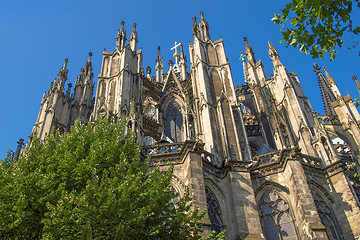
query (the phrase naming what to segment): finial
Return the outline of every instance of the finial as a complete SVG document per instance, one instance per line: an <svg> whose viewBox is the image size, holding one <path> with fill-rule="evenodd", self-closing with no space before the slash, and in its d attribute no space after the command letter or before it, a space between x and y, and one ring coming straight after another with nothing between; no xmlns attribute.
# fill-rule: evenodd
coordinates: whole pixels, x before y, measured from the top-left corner
<svg viewBox="0 0 360 240"><path fill-rule="evenodd" d="M125 22L123 21L121 21L121 31L123 31L124 30L124 26Z"/></svg>
<svg viewBox="0 0 360 240"><path fill-rule="evenodd" d="M135 23L133 23L133 32L136 32L136 28L137 24Z"/></svg>
<svg viewBox="0 0 360 240"><path fill-rule="evenodd" d="M193 16L192 18L195 25L197 23L197 19L196 16Z"/></svg>
<svg viewBox="0 0 360 240"><path fill-rule="evenodd" d="M158 47L158 60L162 59L161 58L161 54L160 49L161 49L159 45Z"/></svg>
<svg viewBox="0 0 360 240"><path fill-rule="evenodd" d="M204 13L201 11L200 10L201 20L204 20Z"/></svg>
<svg viewBox="0 0 360 240"><path fill-rule="evenodd" d="M170 59L168 63L170 67L171 66L173 65L173 61L171 60Z"/></svg>
<svg viewBox="0 0 360 240"><path fill-rule="evenodd" d="M92 52L89 52L89 55L88 62L91 62Z"/></svg>
<svg viewBox="0 0 360 240"><path fill-rule="evenodd" d="M314 70L313 71L318 73L319 71L320 73L320 69L321 69L315 62L313 65Z"/></svg>
<svg viewBox="0 0 360 240"><path fill-rule="evenodd" d="M65 69L67 66L68 60L69 62L68 58L65 58L65 62L63 68Z"/></svg>
<svg viewBox="0 0 360 240"><path fill-rule="evenodd" d="M146 69L147 76L150 77L151 73L151 68L149 65Z"/></svg>
<svg viewBox="0 0 360 240"><path fill-rule="evenodd" d="M180 56L177 51L177 47L181 46L181 43L177 43L175 40L174 47L173 47L169 50L175 50L175 52L173 56L176 60L176 64L177 63L179 56Z"/></svg>
<svg viewBox="0 0 360 240"><path fill-rule="evenodd" d="M357 81L357 76L356 75L352 75L352 79L355 81Z"/></svg>

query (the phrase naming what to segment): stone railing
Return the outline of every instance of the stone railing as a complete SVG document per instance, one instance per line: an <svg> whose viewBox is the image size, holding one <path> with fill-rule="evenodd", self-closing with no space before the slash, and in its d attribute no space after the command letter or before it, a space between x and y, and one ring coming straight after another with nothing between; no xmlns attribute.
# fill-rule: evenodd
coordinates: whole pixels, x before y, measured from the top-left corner
<svg viewBox="0 0 360 240"><path fill-rule="evenodd" d="M279 160L281 151L275 151L271 152L264 154L253 157L253 161L257 162L258 164L262 164L271 162L277 160Z"/></svg>
<svg viewBox="0 0 360 240"><path fill-rule="evenodd" d="M324 124L340 124L340 122L337 116L338 115L322 115L318 114L315 116L318 120L318 121Z"/></svg>
<svg viewBox="0 0 360 240"><path fill-rule="evenodd" d="M300 154L302 161L303 162L307 164L309 164L317 167L321 167L321 159L319 158L314 157L306 155Z"/></svg>
<svg viewBox="0 0 360 240"><path fill-rule="evenodd" d="M253 161L256 162L255 166L259 166L263 164L278 162L287 158L294 158L298 159L303 163L318 167L322 167L322 163L320 158L318 158L302 154L301 153L300 151L295 148L296 149L287 149L280 151L275 151L253 157Z"/></svg>
<svg viewBox="0 0 360 240"><path fill-rule="evenodd" d="M178 143L167 143L152 145L143 147L142 153L146 155L148 154L153 155L171 153L178 153L182 151L184 147L184 142L180 142Z"/></svg>

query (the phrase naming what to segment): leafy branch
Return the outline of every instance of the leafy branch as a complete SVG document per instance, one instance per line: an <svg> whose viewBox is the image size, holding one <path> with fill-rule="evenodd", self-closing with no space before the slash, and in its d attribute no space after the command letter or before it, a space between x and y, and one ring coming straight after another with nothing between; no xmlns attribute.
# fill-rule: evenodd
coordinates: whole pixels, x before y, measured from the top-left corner
<svg viewBox="0 0 360 240"><path fill-rule="evenodd" d="M283 37L281 42L287 42L287 46L298 47L300 51L312 55L313 58L324 58L325 52L329 53L329 57L332 61L334 59L338 48L341 48L344 42L343 39L344 33L348 32L358 36L360 32L360 26L355 26L352 21L351 16L354 6L360 8L360 0L294 0L284 6L286 7L281 10L281 14L275 14L274 18L270 19L276 24L280 24ZM352 47L347 47L350 49L354 48L360 43L356 42ZM289 24L290 21L290 27L286 28Z"/></svg>

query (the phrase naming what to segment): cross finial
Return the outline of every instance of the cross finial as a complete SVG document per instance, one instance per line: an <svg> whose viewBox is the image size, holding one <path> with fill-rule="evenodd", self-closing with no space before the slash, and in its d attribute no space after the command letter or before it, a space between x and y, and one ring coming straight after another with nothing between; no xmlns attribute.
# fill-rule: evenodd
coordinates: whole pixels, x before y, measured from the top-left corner
<svg viewBox="0 0 360 240"><path fill-rule="evenodd" d="M173 47L169 50L175 50L175 53L177 53L177 46L178 48L181 44L182 43L177 43L175 40L175 44L174 47Z"/></svg>
<svg viewBox="0 0 360 240"><path fill-rule="evenodd" d="M246 36L243 38L245 42L247 41L247 37Z"/></svg>
<svg viewBox="0 0 360 240"><path fill-rule="evenodd" d="M168 63L170 67L171 66L173 65L173 61L171 60L170 59Z"/></svg>
<svg viewBox="0 0 360 240"><path fill-rule="evenodd" d="M356 81L357 81L357 76L356 75L352 75L352 79Z"/></svg>

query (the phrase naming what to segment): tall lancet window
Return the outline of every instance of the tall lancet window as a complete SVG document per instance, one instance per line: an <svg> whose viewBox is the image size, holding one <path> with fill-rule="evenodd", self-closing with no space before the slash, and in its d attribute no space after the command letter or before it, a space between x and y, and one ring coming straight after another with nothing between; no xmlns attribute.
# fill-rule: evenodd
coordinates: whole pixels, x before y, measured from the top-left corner
<svg viewBox="0 0 360 240"><path fill-rule="evenodd" d="M221 214L219 203L216 198L214 194L209 188L205 187L205 191L207 203L207 207L208 213L211 223L211 228L212 232L213 230L219 233L223 230Z"/></svg>
<svg viewBox="0 0 360 240"><path fill-rule="evenodd" d="M322 222L325 226L327 235L329 239L341 239L341 237L339 229L336 223L336 221L335 217L330 208L326 203L322 197L316 192L312 190L311 192L316 206L317 211L320 217Z"/></svg>
<svg viewBox="0 0 360 240"><path fill-rule="evenodd" d="M183 117L181 112L181 108L179 104L174 101L170 103L169 104L166 110L166 119L165 132L166 136L172 140L174 142L182 142L182 133Z"/></svg>
<svg viewBox="0 0 360 240"><path fill-rule="evenodd" d="M263 229L264 234L266 239L269 240L291 239L292 240L298 239L292 217L289 210L289 206L287 202L279 195L272 191L270 191L262 196L259 207L260 207L259 212L261 218L261 222Z"/></svg>

